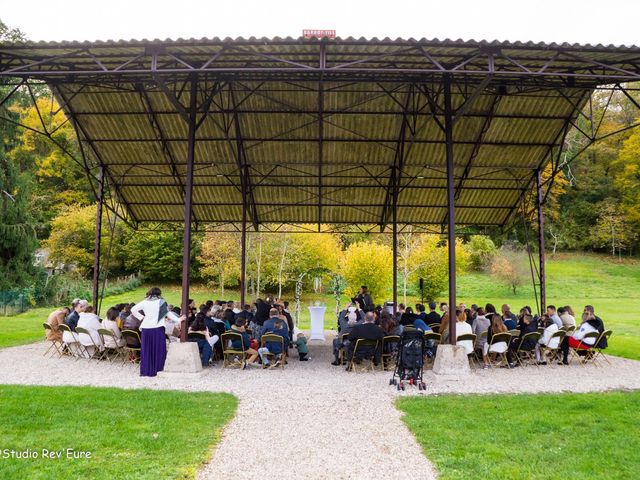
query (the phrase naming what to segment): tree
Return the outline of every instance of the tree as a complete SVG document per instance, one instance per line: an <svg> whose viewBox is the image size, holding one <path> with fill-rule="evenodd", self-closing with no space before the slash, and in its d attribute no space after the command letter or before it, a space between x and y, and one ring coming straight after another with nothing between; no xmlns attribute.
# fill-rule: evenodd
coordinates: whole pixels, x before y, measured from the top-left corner
<svg viewBox="0 0 640 480"><path fill-rule="evenodd" d="M410 263L416 267L410 278L412 282L417 283L420 277L423 279L424 289L424 296L427 301L433 301L447 289L448 279L448 252L447 243L442 244L440 236L431 234L424 234L419 236L419 243L412 254ZM469 259L469 255L461 239L456 239L456 272L460 273L465 270Z"/></svg>
<svg viewBox="0 0 640 480"><path fill-rule="evenodd" d="M493 258L497 252L497 248L491 238L485 235L472 235L467 244L467 248L469 256L470 267L474 270L479 271L483 270L489 266Z"/></svg>
<svg viewBox="0 0 640 480"><path fill-rule="evenodd" d="M225 286L237 286L240 276L240 243L238 234L234 233L218 232L207 232L204 237L199 260L202 266L201 271L202 278L209 281L209 285L220 287L221 298L224 298L224 290Z"/></svg>
<svg viewBox="0 0 640 480"><path fill-rule="evenodd" d="M514 295L517 293L517 288L523 285L526 279L527 273L525 262L525 256L522 251L513 249L503 248L494 256L490 270L492 276L499 282L507 285L512 291Z"/></svg>
<svg viewBox="0 0 640 480"><path fill-rule="evenodd" d="M367 285L372 298L383 299L392 284L392 250L388 246L366 241L351 244L344 253L344 259L342 265L342 271L347 283L346 293L351 296L355 295L361 285Z"/></svg>
<svg viewBox="0 0 640 480"><path fill-rule="evenodd" d="M591 237L596 247L604 247L608 245L611 247L611 255L615 257L617 249L619 255L621 255L622 250L627 248L631 242L631 239L624 214L622 210L617 204L610 202L604 202L598 206L599 216L598 220L595 226L591 231Z"/></svg>
<svg viewBox="0 0 640 480"><path fill-rule="evenodd" d="M29 212L28 204L30 196L30 184L27 174L21 174L14 163L3 153L3 142L0 142L0 290L6 290L28 286L31 282L35 273L34 263L34 254L37 247L37 242L33 219Z"/></svg>
<svg viewBox="0 0 640 480"><path fill-rule="evenodd" d="M49 256L52 261L75 267L83 277L92 272L95 247L96 205L89 206L76 206L68 207L52 220L51 234L48 239L42 242L42 246L49 249ZM129 238L133 236L129 227L121 221L116 221L113 236L111 234L111 228L114 224L113 213L104 211L103 215L101 236L102 240L101 257L101 265L104 271L107 267L107 255L109 259L109 271L123 273L125 267L123 247Z"/></svg>
<svg viewBox="0 0 640 480"><path fill-rule="evenodd" d="M182 279L183 246L183 231L174 232L152 231L146 232L137 232L131 236L124 248L126 256L125 266L128 270L141 272L146 280L163 281L178 281ZM195 234L192 238L192 250L191 273L192 278L197 278L199 273L199 263L194 260L198 259L201 238Z"/></svg>
<svg viewBox="0 0 640 480"><path fill-rule="evenodd" d="M39 234L42 238L48 236L51 220L68 205L88 205L95 200L84 169L70 155L79 156L73 127L57 104L48 93L36 96L36 105L25 110L16 105L14 109L20 116L20 123L29 128L20 129L17 138L17 144L10 154L23 171L30 171L35 178L34 189L30 203L32 214L40 225ZM46 128L55 143L40 133Z"/></svg>

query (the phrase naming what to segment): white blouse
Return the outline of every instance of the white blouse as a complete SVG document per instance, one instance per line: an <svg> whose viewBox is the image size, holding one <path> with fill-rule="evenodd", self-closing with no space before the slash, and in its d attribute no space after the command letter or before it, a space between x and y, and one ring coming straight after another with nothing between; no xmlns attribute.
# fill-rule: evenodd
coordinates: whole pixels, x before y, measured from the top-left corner
<svg viewBox="0 0 640 480"><path fill-rule="evenodd" d="M164 318L158 319L160 304L160 299L156 297L152 298L146 298L131 308L131 313L142 322L139 329L148 329L152 328L165 327Z"/></svg>

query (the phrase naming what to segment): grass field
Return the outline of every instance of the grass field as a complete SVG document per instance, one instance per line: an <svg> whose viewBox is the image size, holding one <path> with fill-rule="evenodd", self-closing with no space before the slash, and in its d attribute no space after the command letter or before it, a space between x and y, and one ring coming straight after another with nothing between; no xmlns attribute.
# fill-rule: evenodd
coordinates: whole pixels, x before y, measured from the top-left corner
<svg viewBox="0 0 640 480"><path fill-rule="evenodd" d="M548 258L547 278L548 303L560 306L570 304L579 315L586 303L594 305L597 313L614 332L608 353L634 359L640 359L640 268L640 261L624 259L622 264L608 256L581 254L559 254L554 258ZM477 273L458 276L458 299L468 304L493 302L498 308L502 303L509 303L516 312L524 305L531 305L535 311L535 298L533 288L529 282L522 286L514 296L507 286L498 284L489 276ZM0 317L0 347L12 346L36 341L42 338L42 323L51 309L38 308L13 317ZM336 303L331 295L304 294L302 301L300 327L307 328L309 324L308 305L317 299L327 305L327 327L335 326L329 314ZM144 297L147 287L142 287L133 291L104 299L102 313L111 305L122 302L138 301ZM219 292L212 292L201 286L193 286L191 296L199 303L220 297ZM164 285L163 294L169 303L180 304L180 286ZM239 300L238 291L225 292L226 298ZM407 300L411 305L420 299L410 295ZM284 296L292 302L291 294ZM446 300L446 292L441 299ZM292 303L290 311L295 311ZM348 301L345 295L343 303ZM378 302L385 300L377 298Z"/></svg>
<svg viewBox="0 0 640 480"><path fill-rule="evenodd" d="M0 385L0 478L9 479L90 478L94 479L129 478L145 479L194 478L196 470L210 457L212 449L219 441L221 429L234 414L238 402L232 395L217 393L190 393L173 391L123 390L112 388L72 387L41 387ZM21 452L28 450L39 453L38 458L6 458L7 449ZM43 459L42 449L64 452L61 459ZM92 458L67 458L67 448L78 452L90 452Z"/></svg>
<svg viewBox="0 0 640 480"><path fill-rule="evenodd" d="M590 394L490 395L407 397L397 400L397 407L405 414L403 420L416 437L428 457L435 465L442 480L476 478L515 479L565 479L590 478L637 479L640 466L640 436L629 431L630 425L638 425L640 421L640 392L610 392Z"/></svg>

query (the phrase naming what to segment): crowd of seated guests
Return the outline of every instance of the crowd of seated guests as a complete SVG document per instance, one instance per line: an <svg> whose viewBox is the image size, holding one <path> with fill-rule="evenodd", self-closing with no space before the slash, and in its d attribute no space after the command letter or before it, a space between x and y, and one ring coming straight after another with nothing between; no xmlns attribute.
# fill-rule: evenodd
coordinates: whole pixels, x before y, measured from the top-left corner
<svg viewBox="0 0 640 480"><path fill-rule="evenodd" d="M474 334L477 341L463 340L458 342L469 355L477 352L478 357L483 359L483 368L490 368L489 355L506 355L508 367L512 368L516 366L515 356L517 352L528 351L535 357L537 363L543 365L547 363L542 356L543 348L556 349L560 346L563 356L561 364L568 364L569 348L587 348L594 345L596 339L583 337L591 331L604 332L604 323L595 314L592 306L587 305L582 316L582 323L578 326L571 306L556 307L550 304L542 316L533 315L530 306L524 306L516 316L508 304L503 304L498 312L493 304L489 303L483 307L473 304L469 309L464 303L455 308L456 324L456 339L462 335ZM446 303L438 305L434 302L429 303L427 313L424 304L416 304L415 308L399 304L395 316L379 305L365 315L358 302L349 302L338 316L338 335L333 341L333 365L343 365L345 361L340 359L340 352L345 351L349 361L355 342L358 338L378 339L391 336L400 336L405 328L411 327L426 333L434 331L440 334L440 343L449 343L449 309ZM507 332L511 334L511 340L502 344L491 345L494 335ZM426 348L428 356L434 355L437 347L429 339ZM568 331L561 345L559 337L553 335L560 329ZM384 353L391 353L397 349L397 344L390 343ZM526 334L540 331L540 339L534 340ZM606 338L602 337L598 348L606 348ZM362 335L362 326L368 323L366 336Z"/></svg>

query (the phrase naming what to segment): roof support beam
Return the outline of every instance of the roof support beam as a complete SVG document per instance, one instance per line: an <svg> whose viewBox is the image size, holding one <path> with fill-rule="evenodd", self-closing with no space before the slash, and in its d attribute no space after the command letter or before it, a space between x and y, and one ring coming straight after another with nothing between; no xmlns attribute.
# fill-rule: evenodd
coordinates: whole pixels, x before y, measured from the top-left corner
<svg viewBox="0 0 640 480"><path fill-rule="evenodd" d="M157 119L149 96L144 88L141 84L137 84L136 87L139 93L140 98L145 108L149 122L155 133L157 140L160 144L163 155L170 165L172 176L177 186L180 188L183 198L186 198L186 188L182 180L182 177L176 168L177 162L169 145L166 141L166 137L160 124ZM198 226L198 222L194 212L192 212L192 221Z"/></svg>
<svg viewBox="0 0 640 480"><path fill-rule="evenodd" d="M259 221L256 204L253 193L253 188L251 182L244 144L244 140L242 134L236 100L233 86L230 82L229 87L233 116L233 121L235 128L236 158L237 166L240 172L241 187L243 194L247 196L248 203L251 213L251 220L255 231L259 231Z"/></svg>

